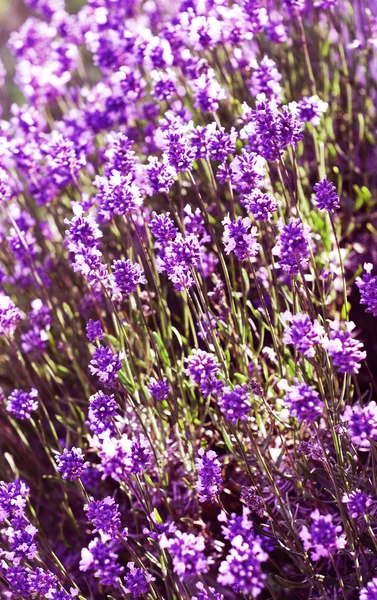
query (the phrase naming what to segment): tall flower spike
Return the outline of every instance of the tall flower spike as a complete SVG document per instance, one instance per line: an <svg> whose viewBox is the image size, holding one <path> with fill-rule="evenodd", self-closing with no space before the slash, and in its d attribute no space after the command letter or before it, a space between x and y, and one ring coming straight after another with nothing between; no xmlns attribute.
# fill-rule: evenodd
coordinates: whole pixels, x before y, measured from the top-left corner
<svg viewBox="0 0 377 600"><path fill-rule="evenodd" d="M251 220L247 217L244 218L240 217L235 220L237 221L231 221L229 215L222 221L224 228L223 240L225 247L225 253L228 254L233 251L240 262L253 257L258 253L259 245L256 240L257 232L257 227L251 227Z"/></svg>
<svg viewBox="0 0 377 600"><path fill-rule="evenodd" d="M208 501L213 503L217 494L219 493L220 486L222 485L221 469L221 465L215 452L210 450L206 452L203 448L198 451L199 457L196 461L196 466L198 473L198 480L196 484L196 489L199 495L199 501L204 502Z"/></svg>
<svg viewBox="0 0 377 600"><path fill-rule="evenodd" d="M280 236L277 243L272 250L273 255L278 256L280 260L278 264L284 271L291 275L300 273L300 268L304 270L308 267L310 255L309 250L310 236L309 231L309 227L303 224L300 219L290 218L288 224L284 225L282 221L279 221Z"/></svg>
<svg viewBox="0 0 377 600"><path fill-rule="evenodd" d="M330 213L334 213L339 207L339 198L336 192L336 189L333 183L328 181L326 177L320 182L313 187L315 192L314 201L316 205L319 210L325 210Z"/></svg>
<svg viewBox="0 0 377 600"><path fill-rule="evenodd" d="M375 317L377 317L377 276L372 277L371 273L374 266L370 263L364 263L364 268L365 272L362 277L357 277L355 281L360 293L361 298L360 301L361 304L368 305L364 312L371 313Z"/></svg>

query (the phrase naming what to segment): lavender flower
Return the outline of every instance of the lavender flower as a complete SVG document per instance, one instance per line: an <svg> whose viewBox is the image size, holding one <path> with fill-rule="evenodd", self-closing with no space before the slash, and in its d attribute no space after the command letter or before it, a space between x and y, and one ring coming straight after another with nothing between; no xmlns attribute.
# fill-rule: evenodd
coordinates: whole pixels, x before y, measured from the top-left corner
<svg viewBox="0 0 377 600"><path fill-rule="evenodd" d="M149 381L149 385L148 389L149 393L160 401L162 401L168 398L170 391L170 387L168 381L166 377L159 381L152 377Z"/></svg>
<svg viewBox="0 0 377 600"><path fill-rule="evenodd" d="M352 441L360 450L365 451L369 450L371 440L377 440L377 405L375 401L370 401L364 408L358 405L350 406L346 406L342 418L343 422L348 423L348 433Z"/></svg>
<svg viewBox="0 0 377 600"><path fill-rule="evenodd" d="M272 59L265 55L259 64L255 61L257 60L252 61L251 66L254 70L251 82L251 93L256 96L263 93L268 98L278 97L282 89L279 82L281 81L282 77L276 67L276 63Z"/></svg>
<svg viewBox="0 0 377 600"><path fill-rule="evenodd" d="M198 451L199 457L196 461L196 468L198 472L198 479L196 485L196 489L199 495L199 502L214 502L216 497L219 493L220 488L222 484L221 469L221 465L215 452L210 450L206 452L203 448Z"/></svg>
<svg viewBox="0 0 377 600"><path fill-rule="evenodd" d="M307 314L297 314L292 316L288 311L284 315L287 322L290 322L290 325L286 325L284 332L283 339L283 344L293 344L296 348L298 352L309 358L313 358L315 355L315 347L323 340L325 333L324 329L316 319L313 324Z"/></svg>
<svg viewBox="0 0 377 600"><path fill-rule="evenodd" d="M94 350L93 356L89 364L89 369L92 375L96 375L101 383L112 386L117 378L117 373L122 367L121 360L123 359L123 355L115 355L109 347L100 346Z"/></svg>
<svg viewBox="0 0 377 600"><path fill-rule="evenodd" d="M247 195L241 198L241 203L249 213L253 215L256 221L270 221L272 214L276 212L278 205L275 199L269 194L264 193L259 189L257 188Z"/></svg>
<svg viewBox="0 0 377 600"><path fill-rule="evenodd" d="M33 388L29 392L25 392L21 390L15 390L9 395L7 403L6 410L12 414L18 419L22 420L26 420L31 418L31 413L38 409L38 402L36 399L38 396L38 391Z"/></svg>
<svg viewBox="0 0 377 600"><path fill-rule="evenodd" d="M346 504L350 513L351 517L355 519L363 517L369 512L368 509L373 503L371 497L360 490L356 489L347 494L344 494L342 498L342 502Z"/></svg>
<svg viewBox="0 0 377 600"><path fill-rule="evenodd" d="M355 282L359 289L361 298L360 301L361 304L368 305L364 312L372 313L375 318L377 315L377 276L372 277L371 273L374 266L370 263L364 263L364 268L365 272L362 277L357 277Z"/></svg>
<svg viewBox="0 0 377 600"><path fill-rule="evenodd" d="M61 473L63 479L69 479L71 482L75 479L80 477L84 471L88 468L89 464L88 462L85 462L83 454L81 448L72 447L70 450L64 449L63 453L57 457L57 471Z"/></svg>
<svg viewBox="0 0 377 600"><path fill-rule="evenodd" d="M140 190L133 178L132 174L122 175L119 171L113 170L109 178L105 177L101 177L97 181L99 188L98 198L100 205L100 211L104 218L108 218L114 214L123 216L131 212L137 211L142 205L142 198Z"/></svg>
<svg viewBox="0 0 377 600"><path fill-rule="evenodd" d="M191 378L196 384L202 385L206 382L211 382L216 379L219 371L219 364L216 357L214 355L199 349L194 349L192 353L185 361L187 367L185 370L185 374Z"/></svg>
<svg viewBox="0 0 377 600"><path fill-rule="evenodd" d="M264 587L264 581L266 577L261 568L261 564L269 558L262 546L262 539L254 534L252 523L249 519L250 510L244 506L242 516L237 516L233 513L229 518L222 512L219 516L219 521L225 521L226 525L222 527L222 531L225 536L231 543L231 548L226 558L220 565L217 580L221 585L230 585L236 593L241 593L245 595L250 595L254 598L258 596Z"/></svg>
<svg viewBox="0 0 377 600"><path fill-rule="evenodd" d="M326 176L321 182L317 183L314 187L315 194L314 199L316 205L318 209L322 210L326 210L330 213L334 213L339 207L339 197L337 196L336 189L333 183L327 181Z"/></svg>
<svg viewBox="0 0 377 600"><path fill-rule="evenodd" d="M116 260L112 264L114 280L117 287L124 295L130 295L137 287L140 284L147 283L141 266L137 263L133 264L128 260Z"/></svg>
<svg viewBox="0 0 377 600"><path fill-rule="evenodd" d="M313 96L309 97L303 97L298 103L298 107L299 117L302 122L309 122L315 127L320 126L320 119L321 115L325 113L328 108L328 103L323 101L317 96Z"/></svg>
<svg viewBox="0 0 377 600"><path fill-rule="evenodd" d="M102 326L100 321L94 321L90 319L87 324L86 329L87 338L88 338L90 342L94 343L94 342L103 338L103 331Z"/></svg>
<svg viewBox="0 0 377 600"><path fill-rule="evenodd" d="M305 525L299 535L303 542L304 548L306 550L312 549L311 554L312 560L318 560L322 557L327 557L333 555L336 551L344 548L346 544L346 540L344 534L342 534L342 527L334 525L333 518L330 514L325 515L321 515L318 509L315 509L310 516L313 522L309 530Z"/></svg>
<svg viewBox="0 0 377 600"><path fill-rule="evenodd" d="M81 552L80 571L85 572L90 569L94 570L95 576L99 578L101 583L104 585L112 586L117 588L120 583L120 578L125 568L118 564L118 555L113 549L111 545L104 542L97 538L96 538L89 544L88 548L83 548Z"/></svg>
<svg viewBox="0 0 377 600"><path fill-rule="evenodd" d="M363 344L357 340L351 337L351 333L354 329L355 325L352 321L343 323L345 329L341 330L341 325L339 321L334 321L329 324L331 330L330 337L323 340L322 345L332 359L334 366L338 367L339 373L358 373L361 367L360 362L366 358L366 352L361 350L363 348Z"/></svg>
<svg viewBox="0 0 377 600"><path fill-rule="evenodd" d="M318 418L323 414L323 403L319 396L318 392L304 383L300 383L295 379L295 385L288 388L288 390L283 399L285 403L288 407L291 415L296 418L300 422L306 422L308 425Z"/></svg>
<svg viewBox="0 0 377 600"><path fill-rule="evenodd" d="M9 337L13 335L16 329L17 323L21 318L21 314L19 310L8 296L0 294L0 334Z"/></svg>
<svg viewBox="0 0 377 600"><path fill-rule="evenodd" d="M111 432L113 428L112 423L112 419L117 416L118 408L114 395L109 396L100 391L89 398L89 404L88 415L90 428L93 432L98 434L110 428Z"/></svg>
<svg viewBox="0 0 377 600"><path fill-rule="evenodd" d="M101 500L98 501L92 500L87 504L84 507L88 519L94 526L93 533L102 532L111 536L116 535L120 528L120 520L119 505L115 503L114 499L108 496Z"/></svg>
<svg viewBox="0 0 377 600"><path fill-rule="evenodd" d="M206 588L202 582L198 582L196 585L197 589L198 589L197 596L192 596L191 600L224 600L224 598L223 594L217 593L214 588L210 587L208 588L209 592L208 592Z"/></svg>
<svg viewBox="0 0 377 600"><path fill-rule="evenodd" d="M144 594L148 593L150 582L154 581L154 578L143 569L139 567L135 567L134 562L129 562L127 565L128 571L125 576L125 589L126 593L131 594L132 598L137 598Z"/></svg>
<svg viewBox="0 0 377 600"><path fill-rule="evenodd" d="M222 390L219 402L220 409L226 419L230 421L234 424L236 423L238 419L243 420L247 420L250 409L250 393L247 385L246 384L242 386L236 385L233 390L229 385Z"/></svg>
<svg viewBox="0 0 377 600"><path fill-rule="evenodd" d="M208 568L208 560L204 554L205 544L203 536L196 536L191 533L187 533L177 530L172 538L168 538L164 533L160 538L160 548L168 550L172 558L173 566L174 571L182 581L191 576L207 572Z"/></svg>
<svg viewBox="0 0 377 600"><path fill-rule="evenodd" d="M163 245L170 241L174 239L178 232L178 230L175 226L173 221L170 218L170 213L162 214L158 214L154 212L152 215L154 217L150 224L150 229L152 234L156 239L159 244Z"/></svg>
<svg viewBox="0 0 377 600"><path fill-rule="evenodd" d="M167 161L163 162L159 162L157 158L152 156L148 157L149 163L147 171L148 177L152 190L154 194L161 193L168 193L174 182L174 178L176 173L175 169Z"/></svg>
<svg viewBox="0 0 377 600"><path fill-rule="evenodd" d="M259 245L256 241L257 231L256 227L251 227L251 223L249 217L239 218L235 221L231 221L228 214L221 223L224 225L224 234L223 239L226 255L233 251L238 259L242 261L255 256L258 251Z"/></svg>
<svg viewBox="0 0 377 600"><path fill-rule="evenodd" d="M243 194L249 194L257 187L259 187L263 179L265 172L265 160L260 156L255 153L247 153L245 149L243 149L241 155L236 157L231 164L230 171L230 179L232 183L239 192Z"/></svg>
<svg viewBox="0 0 377 600"><path fill-rule="evenodd" d="M367 586L361 589L360 592L359 596L359 600L375 600L377 597L377 578L373 578L367 585Z"/></svg>
<svg viewBox="0 0 377 600"><path fill-rule="evenodd" d="M272 250L272 253L280 259L278 265L286 272L291 275L299 273L300 269L306 269L309 263L309 228L300 221L300 219L291 218L286 226L281 221L279 222L280 236L277 243Z"/></svg>

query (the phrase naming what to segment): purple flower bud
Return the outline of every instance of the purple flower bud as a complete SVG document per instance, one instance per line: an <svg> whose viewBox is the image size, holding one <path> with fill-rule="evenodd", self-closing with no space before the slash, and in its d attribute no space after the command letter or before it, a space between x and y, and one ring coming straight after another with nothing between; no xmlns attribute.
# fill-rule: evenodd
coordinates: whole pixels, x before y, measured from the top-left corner
<svg viewBox="0 0 377 600"><path fill-rule="evenodd" d="M283 398L284 402L288 406L290 414L300 422L312 423L316 419L323 415L323 403L319 396L318 392L304 383L299 383L297 379L294 386L289 387L287 392Z"/></svg>
<svg viewBox="0 0 377 600"><path fill-rule="evenodd" d="M149 583L155 579L143 569L139 567L135 567L134 562L129 562L127 565L128 571L125 576L125 591L127 594L131 594L132 598L137 598L147 593L149 589Z"/></svg>

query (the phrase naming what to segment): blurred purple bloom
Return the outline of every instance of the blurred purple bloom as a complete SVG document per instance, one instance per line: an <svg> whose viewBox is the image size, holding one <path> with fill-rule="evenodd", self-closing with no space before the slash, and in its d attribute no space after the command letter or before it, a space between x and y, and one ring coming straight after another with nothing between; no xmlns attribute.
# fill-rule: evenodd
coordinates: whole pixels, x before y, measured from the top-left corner
<svg viewBox="0 0 377 600"><path fill-rule="evenodd" d="M367 586L361 589L360 592L359 596L359 600L376 600L377 596L377 577L371 580L367 585Z"/></svg>
<svg viewBox="0 0 377 600"><path fill-rule="evenodd" d="M177 530L172 538L169 539L164 533L160 538L160 548L168 550L172 558L173 566L174 571L183 582L186 578L207 572L208 568L208 559L204 556L205 545L204 538L200 535L196 536L191 533L182 532Z"/></svg>
<svg viewBox="0 0 377 600"><path fill-rule="evenodd" d="M303 97L298 103L298 111L299 117L302 122L309 122L315 127L319 126L320 122L320 118L323 113L325 113L328 107L328 103L323 101L317 96L312 96L310 97Z"/></svg>
<svg viewBox="0 0 377 600"><path fill-rule="evenodd" d="M278 97L282 89L279 82L281 81L282 76L277 69L276 64L272 59L265 55L258 65L256 60L252 61L251 66L254 70L251 81L251 93L255 96L263 93L268 99Z"/></svg>
<svg viewBox="0 0 377 600"><path fill-rule="evenodd" d="M357 277L355 282L358 287L361 296L360 303L368 306L364 312L372 313L375 318L377 315L377 276L372 277L371 273L374 266L370 263L364 263L364 268L365 272L362 277Z"/></svg>
<svg viewBox="0 0 377 600"><path fill-rule="evenodd" d="M372 506L373 502L371 497L360 490L356 489L348 493L343 495L342 502L346 504L350 513L351 517L355 519L363 517L369 512L368 508Z"/></svg>
<svg viewBox="0 0 377 600"><path fill-rule="evenodd" d="M7 337L12 336L15 332L18 321L21 319L21 315L20 311L8 296L0 294L0 335L3 335Z"/></svg>
<svg viewBox="0 0 377 600"><path fill-rule="evenodd" d="M224 600L224 598L223 594L217 593L214 588L210 587L208 587L208 591L202 582L197 582L196 586L198 590L196 593L197 594L196 596L192 596L191 600Z"/></svg>

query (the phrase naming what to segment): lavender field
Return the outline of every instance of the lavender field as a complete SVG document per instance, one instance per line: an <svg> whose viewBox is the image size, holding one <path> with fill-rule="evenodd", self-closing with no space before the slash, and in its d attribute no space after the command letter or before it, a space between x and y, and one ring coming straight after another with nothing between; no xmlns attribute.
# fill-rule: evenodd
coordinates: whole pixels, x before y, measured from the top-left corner
<svg viewBox="0 0 377 600"><path fill-rule="evenodd" d="M26 0L2 7L0 79L0 592L1 600L124 600L377 600L377 4L372 0L93 0L65 4L64 0Z"/></svg>

